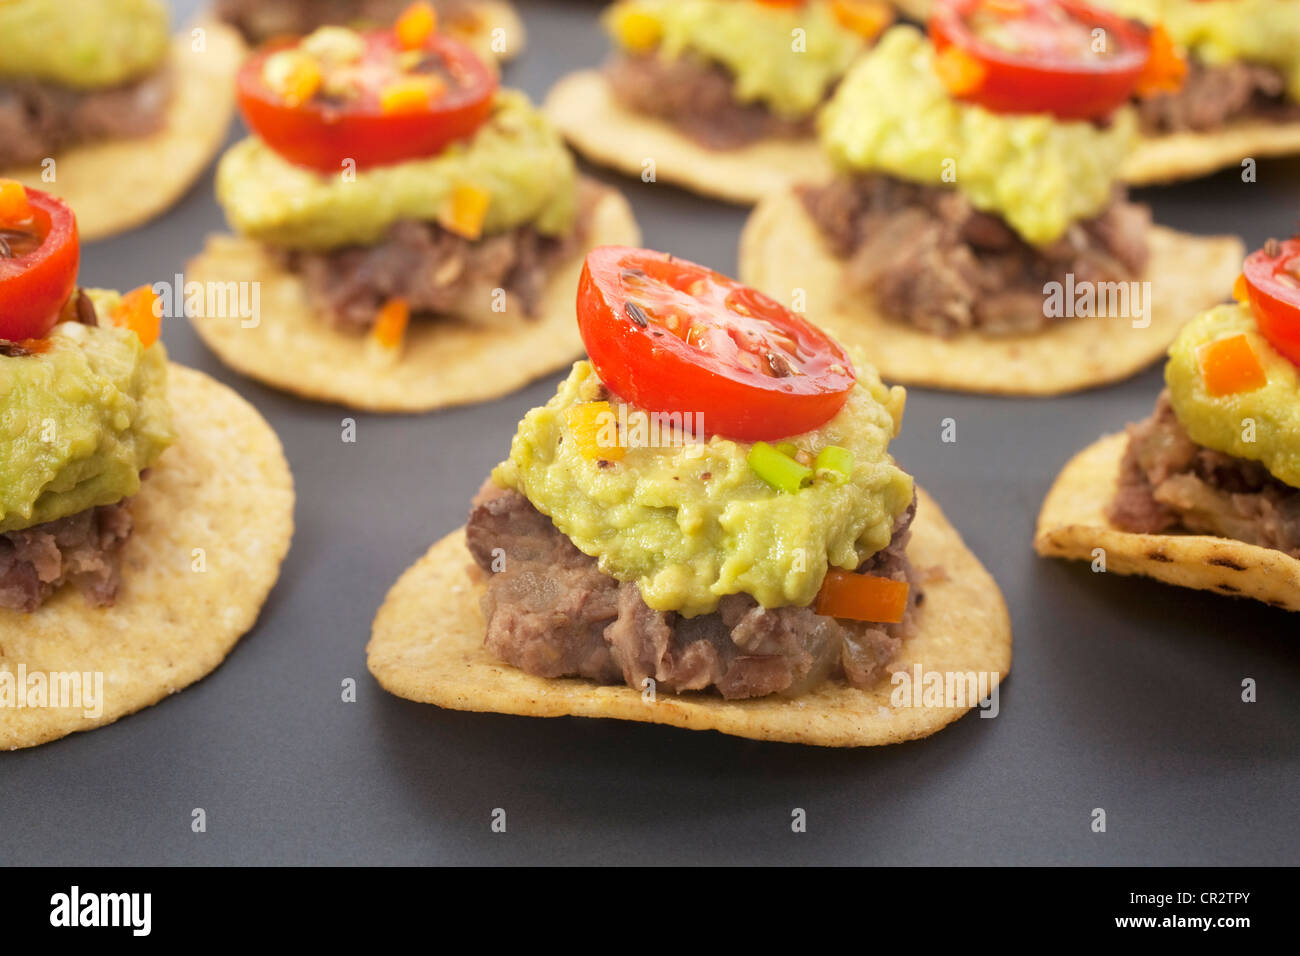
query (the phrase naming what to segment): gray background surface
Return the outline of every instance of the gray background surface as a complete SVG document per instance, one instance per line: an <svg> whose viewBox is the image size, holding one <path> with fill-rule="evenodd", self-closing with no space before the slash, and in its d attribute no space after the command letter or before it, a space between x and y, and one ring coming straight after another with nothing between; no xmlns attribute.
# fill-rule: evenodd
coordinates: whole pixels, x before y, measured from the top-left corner
<svg viewBox="0 0 1300 956"><path fill-rule="evenodd" d="M179 695L113 726L0 758L0 862L41 864L504 863L1300 863L1296 819L1300 757L1300 680L1295 617L1267 607L1035 558L1030 545L1036 510L1062 463L1092 439L1147 414L1162 381L1156 368L1117 387L1053 400L1007 400L912 390L897 457L936 497L1006 593L1016 639L1014 667L994 721L968 717L928 740L882 749L837 752L612 721L526 718L442 711L389 696L367 674L363 654L372 619L389 586L435 539L462 523L469 499L487 470L504 456L518 417L550 394L558 375L492 404L414 417L358 416L358 444L340 442L342 409L297 401L229 373L182 322L165 330L172 356L235 387L261 410L282 437L298 485L297 539L260 622L216 673ZM1166 225L1197 232L1238 231L1252 247L1295 226L1300 163L1261 163L1258 184L1243 185L1235 173L1139 195ZM173 212L142 230L84 249L83 282L127 288L171 276L222 222L208 175ZM624 182L649 244L734 273L742 211L657 185ZM505 78L539 98L560 74L605 56L594 2L523 2L529 46ZM1259 681L1259 703L1239 702L1243 677ZM197 806L207 811L208 833L190 833L190 813ZM1108 833L1089 832L1092 808L1107 809ZM789 832L794 807L808 810L808 833ZM956 418L958 442L940 443L940 421ZM507 810L509 832L491 833L490 813ZM340 701L340 682L358 681L358 702Z"/></svg>

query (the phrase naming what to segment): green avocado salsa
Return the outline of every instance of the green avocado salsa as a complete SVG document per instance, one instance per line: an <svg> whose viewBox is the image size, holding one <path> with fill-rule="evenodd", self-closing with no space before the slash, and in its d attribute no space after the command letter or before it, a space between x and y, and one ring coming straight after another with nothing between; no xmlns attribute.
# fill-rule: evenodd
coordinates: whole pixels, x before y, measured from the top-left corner
<svg viewBox="0 0 1300 956"><path fill-rule="evenodd" d="M499 91L490 117L470 139L453 144L438 155L354 171L325 174L288 163L255 137L232 146L218 165L216 193L232 227L242 235L285 248L321 250L379 241L391 225L400 220L435 220L457 187L474 187L490 195L483 226L486 235L528 224L545 235L561 235L571 228L576 215L577 181L573 159L557 133L521 91Z"/></svg>
<svg viewBox="0 0 1300 956"><path fill-rule="evenodd" d="M904 180L939 185L949 183L963 193L977 209L998 214L1030 244L1045 245L1061 237L1074 222L1096 215L1109 204L1120 165L1136 141L1136 119L1130 107L1119 110L1104 128L1089 122L1061 121L1048 114L1002 115L950 98L934 69L932 44L910 25L889 29L875 48L858 59L819 118L820 139L835 165L850 171L880 171Z"/></svg>
<svg viewBox="0 0 1300 956"><path fill-rule="evenodd" d="M652 49L669 61L688 54L724 66L734 79L734 94L740 102L761 102L778 115L795 119L811 113L864 47L867 40L838 22L827 0L811 0L801 5L775 6L749 0L623 0L607 10L604 21L618 43L631 53L645 53Z"/></svg>
<svg viewBox="0 0 1300 956"><path fill-rule="evenodd" d="M603 465L583 455L566 419L566 410L597 397L602 385L589 362L579 361L548 404L529 411L520 424L507 460L492 472L496 483L520 491L585 553L597 558L602 571L622 581L635 581L650 608L693 616L713 611L724 595L746 592L768 608L812 603L830 566L851 570L890 542L895 518L909 506L914 494L912 478L895 465L887 449L901 422L905 392L883 386L873 368L854 356L859 378L843 408L820 428L788 440L812 457L831 444L851 453L852 469L847 478L816 480L794 493L779 493L748 466L751 444L715 436L695 444L659 442L657 447L629 447L621 460Z"/></svg>
<svg viewBox="0 0 1300 956"><path fill-rule="evenodd" d="M1192 439L1199 444L1223 453L1261 462L1279 481L1300 488L1300 369L1274 349L1262 335L1248 305L1234 304L1212 308L1185 325L1170 350L1165 376L1175 414ZM1245 335L1265 372L1268 383L1256 390L1217 396L1208 394L1196 354L1201 345L1240 334Z"/></svg>
<svg viewBox="0 0 1300 956"><path fill-rule="evenodd" d="M166 390L167 358L161 342L144 350L136 334L124 329L61 323L50 333L48 351L13 358L0 356L0 533L23 529L125 499L140 490L140 472L154 463L174 439ZM101 316L108 315L117 300L117 293L90 292Z"/></svg>
<svg viewBox="0 0 1300 956"><path fill-rule="evenodd" d="M162 0L3 0L0 4L0 78L28 78L80 89L104 87L127 83L157 69L165 59L169 45L168 11Z"/></svg>
<svg viewBox="0 0 1300 956"><path fill-rule="evenodd" d="M1294 0L1101 0L1099 5L1109 7L1127 16L1163 25L1173 40L1203 62L1213 66L1242 61L1274 66L1287 76L1289 97L1300 101L1300 12Z"/></svg>

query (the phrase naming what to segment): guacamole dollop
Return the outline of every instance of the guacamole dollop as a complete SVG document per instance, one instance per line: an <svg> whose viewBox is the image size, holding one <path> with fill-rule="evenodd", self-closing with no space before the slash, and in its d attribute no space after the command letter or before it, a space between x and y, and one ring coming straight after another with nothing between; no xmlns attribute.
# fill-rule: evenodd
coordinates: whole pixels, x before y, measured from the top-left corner
<svg viewBox="0 0 1300 956"><path fill-rule="evenodd" d="M576 214L577 184L575 164L563 141L523 93L507 89L497 94L491 116L471 138L451 145L438 155L354 171L325 174L288 163L255 137L243 140L226 153L219 164L216 182L217 196L232 227L243 235L280 247L318 250L378 242L392 224L400 220L436 220L456 187L472 186L490 195L483 226L486 235L529 224L545 235L561 235L571 228Z"/></svg>
<svg viewBox="0 0 1300 956"><path fill-rule="evenodd" d="M19 530L125 499L140 490L140 472L154 463L174 439L166 390L167 358L161 342L145 350L133 331L63 322L50 333L48 351L14 358L0 356L0 533ZM115 304L115 293L97 293L92 296L102 316Z"/></svg>
<svg viewBox="0 0 1300 956"><path fill-rule="evenodd" d="M1103 4L1127 16L1163 25L1173 40L1203 62L1214 65L1245 61L1275 66L1287 76L1289 97L1300 101L1300 13L1294 0L1104 0Z"/></svg>
<svg viewBox="0 0 1300 956"><path fill-rule="evenodd" d="M740 102L761 102L781 117L799 118L812 112L866 44L864 37L838 23L827 0L815 0L799 5L771 5L749 0L623 0L607 10L604 21L618 43L631 52L645 53L643 46L651 40L658 56L673 60L689 54L721 65L734 77L734 94Z"/></svg>
<svg viewBox="0 0 1300 956"><path fill-rule="evenodd" d="M842 410L818 429L790 439L799 449L813 453L832 443L853 452L854 465L848 481L821 479L793 494L779 493L750 470L747 460L751 445L715 436L694 446L661 442L658 447L630 447L622 459L605 467L583 456L565 418L566 409L593 398L601 383L589 362L579 361L548 404L528 411L515 434L508 459L493 471L494 480L523 494L585 553L597 558L602 571L620 580L636 582L648 606L692 616L713 611L722 596L745 592L767 607L810 604L830 565L850 570L890 542L894 520L913 500L913 479L895 465L887 450L900 425L905 395L901 388L886 389L872 368L855 357L859 378Z"/></svg>
<svg viewBox="0 0 1300 956"><path fill-rule="evenodd" d="M1165 375L1175 415L1195 442L1223 453L1260 462L1281 482L1300 488L1300 369L1272 347L1262 335L1248 305L1232 304L1212 308L1185 325L1170 349ZM1207 393L1196 352L1203 344L1244 333L1265 370L1267 384L1254 391L1216 396Z"/></svg>
<svg viewBox="0 0 1300 956"><path fill-rule="evenodd" d="M951 185L961 191L976 208L999 215L1028 242L1041 245L1059 239L1074 222L1099 214L1110 201L1119 166L1136 141L1136 118L1130 107L1119 110L1105 129L1088 122L1063 122L1048 114L1000 114L951 99L934 70L932 44L911 26L896 26L851 68L818 120L820 137L834 164L848 171L878 171L913 182Z"/></svg>
<svg viewBox="0 0 1300 956"><path fill-rule="evenodd" d="M75 88L95 88L127 83L158 68L168 53L169 39L169 14L162 0L5 0L0 3L0 78L29 78Z"/></svg>

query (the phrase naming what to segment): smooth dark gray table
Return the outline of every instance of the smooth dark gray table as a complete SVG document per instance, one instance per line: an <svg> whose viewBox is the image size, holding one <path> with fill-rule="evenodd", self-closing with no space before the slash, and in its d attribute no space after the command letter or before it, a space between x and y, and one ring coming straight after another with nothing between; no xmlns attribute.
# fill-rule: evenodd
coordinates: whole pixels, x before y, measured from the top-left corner
<svg viewBox="0 0 1300 956"><path fill-rule="evenodd" d="M340 442L340 421L354 412L292 399L227 372L181 322L165 330L172 356L233 386L257 406L281 435L298 485L297 536L262 620L213 675L162 704L105 728L0 758L0 864L501 863L982 863L1275 864L1300 862L1296 812L1300 773L1300 618L1268 607L1036 558L1030 544L1037 508L1062 463L1094 438L1147 414L1161 383L1157 368L1115 387L1052 400L1006 400L913 389L896 455L941 504L1006 593L1015 632L1014 664L996 720L967 717L928 740L882 749L831 751L613 721L526 718L442 711L389 696L367 674L363 653L373 616L391 583L437 538L459 525L484 473L505 455L517 419L550 394L559 375L485 406L407 417L358 416L358 443ZM1258 183L1243 184L1235 173L1141 194L1164 224L1196 232L1238 231L1252 247L1295 227L1300 162L1261 163ZM208 175L172 213L139 231L85 248L83 282L125 288L170 277L222 222ZM733 272L744 211L658 185L620 182L638 213L647 244ZM604 58L595 2L521 2L530 42L505 79L539 98L560 74ZM1258 680L1258 703L1239 701L1244 677ZM1091 833L1090 812L1105 807L1109 832ZM939 442L944 417L957 420L957 443ZM790 832L794 807L808 811L807 833ZM206 810L207 833L191 833L191 810ZM494 807L507 810L507 833L489 828ZM358 681L357 702L340 700L345 678Z"/></svg>

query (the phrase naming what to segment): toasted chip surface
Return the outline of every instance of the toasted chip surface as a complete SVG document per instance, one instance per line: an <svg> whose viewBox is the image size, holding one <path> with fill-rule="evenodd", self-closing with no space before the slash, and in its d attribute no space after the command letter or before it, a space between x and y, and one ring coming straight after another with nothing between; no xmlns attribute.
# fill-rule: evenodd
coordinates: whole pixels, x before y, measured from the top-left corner
<svg viewBox="0 0 1300 956"><path fill-rule="evenodd" d="M1126 433L1107 435L1078 454L1065 466L1046 497L1039 516L1034 543L1039 555L1096 561L1096 548L1104 552L1106 572L1130 575L1144 575L1171 584L1233 596L1253 598L1284 609L1300 611L1300 561L1280 551L1226 538L1195 534L1139 534L1116 529L1105 516L1107 508L1116 491L1120 465L1128 441Z"/></svg>
<svg viewBox="0 0 1300 956"><path fill-rule="evenodd" d="M131 507L135 530L123 553L122 586L116 605L104 609L89 608L75 588L64 588L31 615L0 609L0 671L17 674L102 674L102 714L86 717L87 707L0 708L0 750L27 747L106 724L155 703L213 671L254 623L277 577L293 533L294 487L278 437L257 411L234 392L200 372L172 364L169 368L169 392L178 438L149 473Z"/></svg>
<svg viewBox="0 0 1300 956"><path fill-rule="evenodd" d="M565 76L552 88L543 105L544 112L575 149L588 160L640 178L653 166L655 181L669 182L708 196L740 204L751 204L799 179L821 179L830 175L830 167L815 138L767 141L732 150L713 150L698 144L661 120L636 114L616 103L602 74L589 69Z"/></svg>
<svg viewBox="0 0 1300 956"><path fill-rule="evenodd" d="M966 707L891 706L892 683L887 676L869 690L856 689L841 681L830 681L817 691L791 699L781 697L728 701L710 693L662 694L650 702L628 686L604 686L580 679L541 679L510 666L484 649L484 623L479 605L484 588L465 547L463 529L445 537L399 579L376 618L368 651L369 668L384 688L400 696L453 709L548 717L565 715L625 719L760 739L839 747L880 745L928 736L965 714ZM893 667L910 673L919 664L923 673L964 674L968 672L1007 674L1011 661L1011 630L1005 603L995 582L929 496L921 491L908 554L924 577L928 568L942 568L925 583L917 633L907 641Z"/></svg>
<svg viewBox="0 0 1300 956"><path fill-rule="evenodd" d="M234 111L236 73L242 57L243 44L232 29L214 22L203 22L192 29L202 31L202 49L195 48L201 40L186 29L174 39L170 67L173 72L173 89L164 127L151 135L77 145L53 156L53 181L45 182L41 165L0 171L0 177L17 179L26 185L58 195L73 208L82 240L100 239L134 228L162 214L178 201L211 162L224 142Z"/></svg>
<svg viewBox="0 0 1300 956"><path fill-rule="evenodd" d="M847 344L862 347L887 381L963 391L1018 395L1050 395L1093 387L1129 377L1162 356L1183 323L1204 309L1227 299L1240 268L1245 249L1237 237L1196 237L1153 226L1150 234L1151 258L1144 280L1151 282L1149 326L1134 328L1134 319L1123 316L1067 319L1038 333L989 337L972 331L945 339L875 313L867 299L842 292L843 264L828 249L793 191L784 191L757 205L743 229L740 251L740 278L788 305L801 290L807 317Z"/></svg>
<svg viewBox="0 0 1300 956"><path fill-rule="evenodd" d="M492 328L440 319L413 319L400 355L393 362L377 361L367 350L365 336L334 329L308 305L302 282L258 242L227 235L211 236L204 251L189 263L186 278L214 288L230 282L259 282L261 315L256 327L246 328L239 315L190 315L199 336L232 368L268 384L307 398L380 412L415 412L497 398L571 362L584 351L575 318L576 285L587 249L602 244L639 245L640 234L628 203L617 193L606 190L595 207L586 246L553 272L536 319L518 317ZM490 309L490 297L484 292L484 310Z"/></svg>
<svg viewBox="0 0 1300 956"><path fill-rule="evenodd" d="M1223 168L1240 166L1247 158L1257 160L1300 153L1300 121L1280 122L1258 119L1245 119L1210 132L1183 132L1154 137L1143 137L1123 167L1123 179L1135 185L1158 184L1199 177Z"/></svg>

